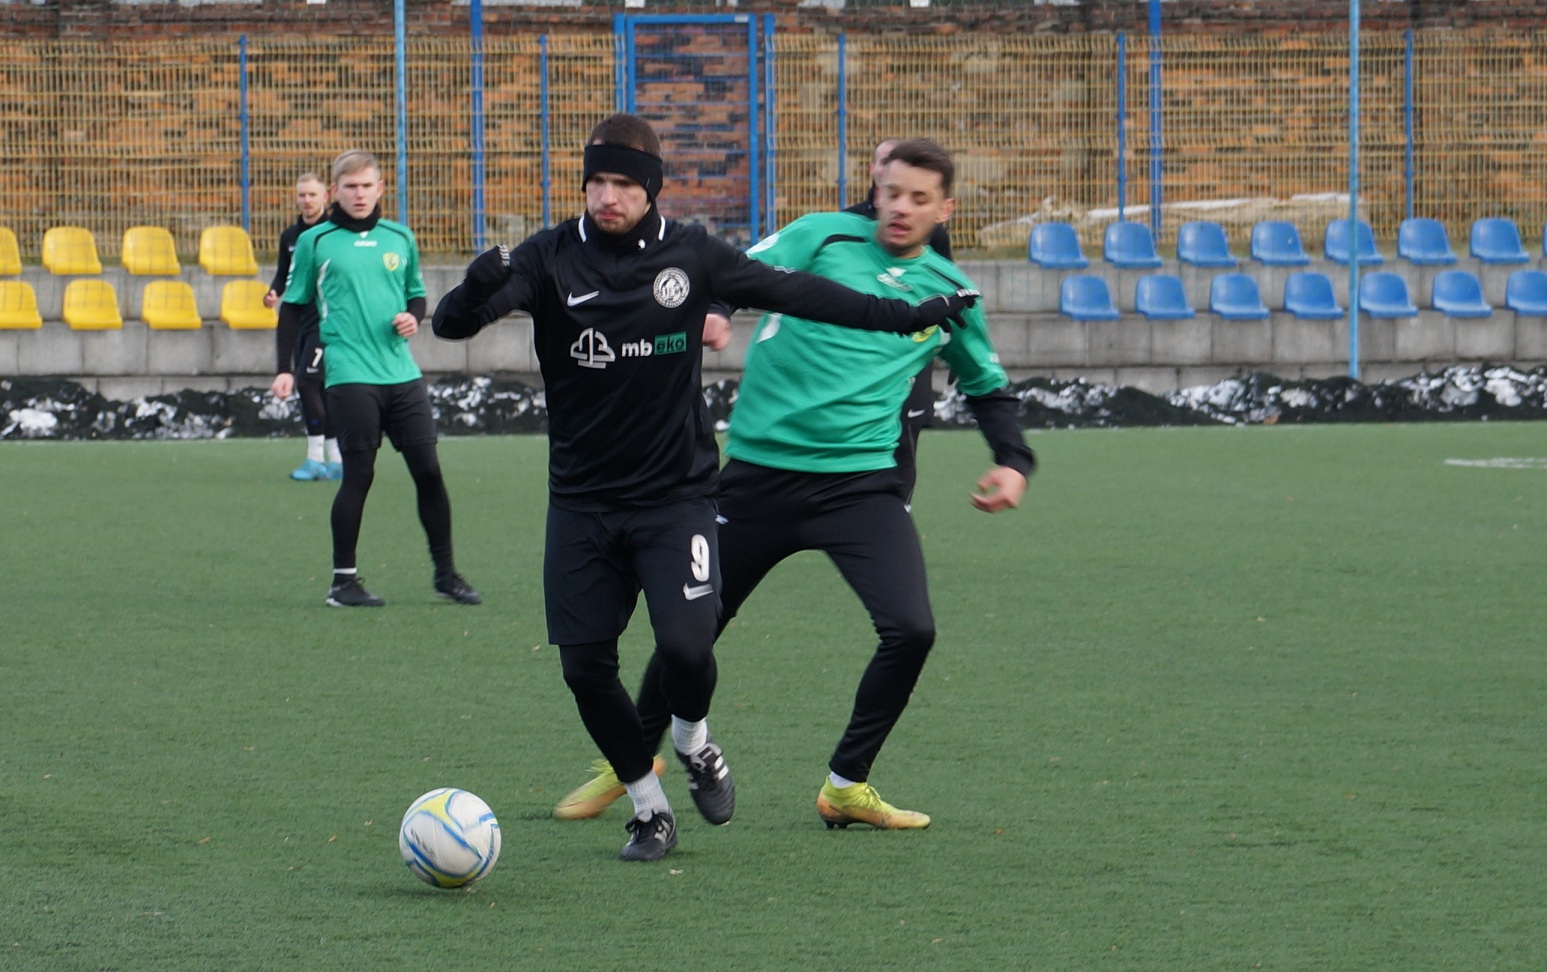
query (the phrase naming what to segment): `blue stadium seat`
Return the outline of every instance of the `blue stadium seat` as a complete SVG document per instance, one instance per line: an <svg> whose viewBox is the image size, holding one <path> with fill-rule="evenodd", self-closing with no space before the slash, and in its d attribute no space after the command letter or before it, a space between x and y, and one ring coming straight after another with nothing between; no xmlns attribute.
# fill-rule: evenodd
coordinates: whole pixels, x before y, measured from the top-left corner
<svg viewBox="0 0 1547 972"><path fill-rule="evenodd" d="M1318 272L1298 272L1289 275L1285 282L1284 293L1284 309L1299 318L1321 320L1342 318L1346 313L1337 303L1331 281L1326 274Z"/></svg>
<svg viewBox="0 0 1547 972"><path fill-rule="evenodd" d="M1109 288L1104 278L1090 275L1071 275L1061 282L1059 308L1061 313L1080 321L1100 321L1117 319L1121 316L1113 303Z"/></svg>
<svg viewBox="0 0 1547 972"><path fill-rule="evenodd" d="M1484 263L1493 264L1509 264L1530 262L1529 254L1523 248L1518 228L1512 219L1504 217L1479 218L1472 224L1470 238L1470 252L1472 257Z"/></svg>
<svg viewBox="0 0 1547 972"><path fill-rule="evenodd" d="M1088 260L1083 253L1077 234L1069 223L1049 222L1035 225L1030 235L1028 247L1028 260L1048 269L1083 269L1088 267Z"/></svg>
<svg viewBox="0 0 1547 972"><path fill-rule="evenodd" d="M1214 268L1235 268L1238 264L1236 257L1230 252L1227 238L1223 228L1219 223L1208 221L1185 222L1179 229L1177 240L1177 254L1180 261L1194 266Z"/></svg>
<svg viewBox="0 0 1547 972"><path fill-rule="evenodd" d="M1324 256L1334 262L1347 265L1350 259L1349 228L1348 219L1328 221L1324 236ZM1359 219L1356 224L1356 237L1358 262L1362 265L1381 265L1384 261L1376 246L1371 228L1367 222Z"/></svg>
<svg viewBox="0 0 1547 972"><path fill-rule="evenodd" d="M1144 224L1128 221L1120 221L1107 225L1104 236L1104 259L1116 267L1127 269L1145 269L1162 267L1162 261L1156 250L1154 240L1149 227Z"/></svg>
<svg viewBox="0 0 1547 972"><path fill-rule="evenodd" d="M1486 317L1492 315L1492 308L1484 299L1481 282L1474 273L1464 270L1446 270L1438 273L1433 280L1431 305L1448 316L1457 317Z"/></svg>
<svg viewBox="0 0 1547 972"><path fill-rule="evenodd" d="M1404 277L1392 272L1375 271L1362 276L1359 289L1359 309L1375 318L1415 317L1419 310L1411 302Z"/></svg>
<svg viewBox="0 0 1547 972"><path fill-rule="evenodd" d="M1297 230L1293 223L1281 221L1262 221L1253 226L1250 243L1250 256L1268 266L1305 266L1311 262L1303 247Z"/></svg>
<svg viewBox="0 0 1547 972"><path fill-rule="evenodd" d="M1249 275L1241 273L1221 273L1212 278L1210 289L1209 310L1228 320L1255 320L1268 318L1271 312L1262 302L1256 280Z"/></svg>
<svg viewBox="0 0 1547 972"><path fill-rule="evenodd" d="M1136 309L1147 318L1153 320L1170 320L1195 318L1195 311L1188 305L1183 284L1179 277L1166 274L1145 275L1137 281L1135 293Z"/></svg>
<svg viewBox="0 0 1547 972"><path fill-rule="evenodd" d="M1399 227L1397 248L1399 257L1415 265L1450 265L1457 262L1457 257L1451 247L1445 225L1438 220L1427 218L1411 218L1403 220Z"/></svg>
<svg viewBox="0 0 1547 972"><path fill-rule="evenodd" d="M1547 316L1547 272L1536 270L1516 270L1509 275L1506 285L1505 306L1519 314Z"/></svg>

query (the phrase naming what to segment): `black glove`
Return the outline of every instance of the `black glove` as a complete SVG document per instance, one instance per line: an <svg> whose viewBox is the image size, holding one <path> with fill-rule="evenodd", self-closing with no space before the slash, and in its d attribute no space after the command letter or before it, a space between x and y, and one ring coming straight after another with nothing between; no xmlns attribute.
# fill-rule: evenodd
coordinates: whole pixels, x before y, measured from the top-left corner
<svg viewBox="0 0 1547 972"><path fill-rule="evenodd" d="M510 274L510 252L507 246L500 245L480 253L468 266L465 275L465 284L481 295L490 295L503 286Z"/></svg>
<svg viewBox="0 0 1547 972"><path fill-rule="evenodd" d="M963 312L974 305L981 296L980 291L963 288L949 294L932 296L915 306L915 332L938 326L948 333L965 327L965 321L962 316Z"/></svg>

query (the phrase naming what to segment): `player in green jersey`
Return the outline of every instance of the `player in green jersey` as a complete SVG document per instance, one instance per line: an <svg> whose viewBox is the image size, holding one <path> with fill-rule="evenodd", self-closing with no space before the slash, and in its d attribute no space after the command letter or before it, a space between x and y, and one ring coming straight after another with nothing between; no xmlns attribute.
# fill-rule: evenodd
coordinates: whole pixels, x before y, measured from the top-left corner
<svg viewBox="0 0 1547 972"><path fill-rule="evenodd" d="M920 545L893 456L902 430L900 408L924 362L937 353L953 368L997 464L980 478L971 503L986 513L1016 508L1036 462L1018 425L1019 402L1009 392L980 310L965 313L965 326L948 337L936 330L901 338L843 330L788 316L767 315L756 325L732 418L718 497L723 629L758 583L781 561L803 549L826 552L869 612L880 641L856 693L851 720L829 763L830 773L817 798L818 815L831 828L859 822L890 830L928 827L929 815L888 805L868 783L872 763L906 706L936 636ZM954 211L950 155L932 141L915 139L896 145L878 183L876 220L849 213L816 214L799 219L749 251L758 259L786 269L811 271L864 292L915 300L973 289L959 269L924 245L931 232ZM659 691L658 660L651 658L637 705L647 742L659 742L669 717ZM570 819L601 813L613 792L606 770L560 802L555 814Z"/></svg>
<svg viewBox="0 0 1547 972"><path fill-rule="evenodd" d="M432 587L437 595L464 604L481 604L481 596L457 573L453 555L450 505L437 453L437 434L430 400L408 344L425 315L426 303L416 241L408 227L381 218L379 202L385 188L377 159L362 151L348 151L334 161L331 191L335 202L325 221L299 236L281 302L282 326L300 314L303 306L315 300L326 357L327 413L333 417L342 455L342 481L332 507L333 578L326 604L338 607L380 607L385 602L365 589L356 569L356 550L365 501L374 478L375 459L384 434L403 456L416 487L418 513L425 530L435 570Z"/></svg>

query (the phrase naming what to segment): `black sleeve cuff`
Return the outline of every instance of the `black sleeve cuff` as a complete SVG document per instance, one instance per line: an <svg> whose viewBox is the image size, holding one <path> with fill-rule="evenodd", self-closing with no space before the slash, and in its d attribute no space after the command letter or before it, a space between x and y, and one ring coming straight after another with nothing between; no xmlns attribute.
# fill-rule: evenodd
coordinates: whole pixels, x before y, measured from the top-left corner
<svg viewBox="0 0 1547 972"><path fill-rule="evenodd" d="M1019 423L1020 401L1004 387L982 396L966 396L966 401L985 439L991 448L996 464L1014 469L1027 477L1032 475L1036 467L1036 456L1026 443Z"/></svg>

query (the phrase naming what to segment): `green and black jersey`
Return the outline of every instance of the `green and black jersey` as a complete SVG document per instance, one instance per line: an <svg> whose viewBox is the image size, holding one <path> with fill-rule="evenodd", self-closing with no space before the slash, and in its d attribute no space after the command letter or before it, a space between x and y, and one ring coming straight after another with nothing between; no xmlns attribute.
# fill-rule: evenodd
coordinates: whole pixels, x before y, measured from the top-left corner
<svg viewBox="0 0 1547 972"><path fill-rule="evenodd" d="M326 383L329 387L349 383L393 385L423 377L410 352L408 339L398 334L392 324L393 317L406 310L410 299L425 297L416 242L408 227L381 218L365 229L348 228L330 219L308 230L297 240L283 297L285 303L303 305L315 301L327 357Z"/></svg>
<svg viewBox="0 0 1547 972"><path fill-rule="evenodd" d="M745 358L744 372L730 422L727 454L733 458L772 468L819 473L856 472L892 468L901 430L900 410L916 375L937 354L950 365L964 394L981 397L1002 388L1008 381L991 343L980 307L965 311L965 327L948 335L935 329L904 337L834 327L787 315L767 314L758 322ZM973 286L959 268L927 247L914 259L898 259L875 241L876 223L863 215L844 212L812 214L798 219L747 251L751 257L784 269L808 271L866 293L916 302Z"/></svg>

